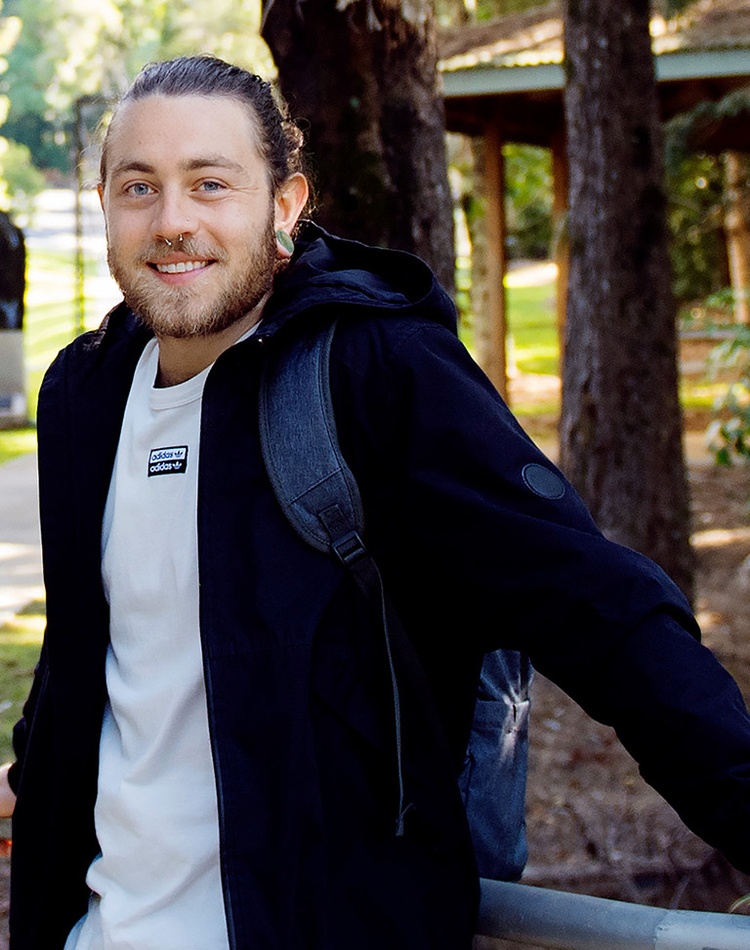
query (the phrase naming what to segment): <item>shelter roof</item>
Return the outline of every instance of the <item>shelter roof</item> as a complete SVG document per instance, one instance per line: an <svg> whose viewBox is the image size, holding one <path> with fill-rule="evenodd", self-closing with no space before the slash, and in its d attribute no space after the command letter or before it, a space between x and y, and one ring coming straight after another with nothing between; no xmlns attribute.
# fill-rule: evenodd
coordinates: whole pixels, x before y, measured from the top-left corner
<svg viewBox="0 0 750 950"><path fill-rule="evenodd" d="M439 52L443 73L481 66L507 67L552 64L561 64L563 57L562 3L558 0L552 1L524 13L509 15L488 22L440 31ZM678 52L695 53L719 50L750 49L750 0L696 0L681 15L668 19L658 13L651 18L651 30L654 53L660 55Z"/></svg>
<svg viewBox="0 0 750 950"><path fill-rule="evenodd" d="M445 92L448 126L453 130L476 135L501 108L505 130L512 140L548 145L552 128L559 128L562 120L562 91L564 86L562 0L551 0L525 13L509 15L493 21L441 31L439 42L439 57ZM702 101L716 101L750 83L750 0L695 0L679 15L668 19L658 13L651 17L651 31L662 112L665 119L690 110Z"/></svg>

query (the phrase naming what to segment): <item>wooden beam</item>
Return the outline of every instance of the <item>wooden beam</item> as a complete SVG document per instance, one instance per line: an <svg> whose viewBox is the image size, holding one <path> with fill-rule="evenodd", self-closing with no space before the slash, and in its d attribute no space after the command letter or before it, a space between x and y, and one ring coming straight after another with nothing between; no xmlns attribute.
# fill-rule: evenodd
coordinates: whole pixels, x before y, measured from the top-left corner
<svg viewBox="0 0 750 950"><path fill-rule="evenodd" d="M505 239L506 231L505 206L505 176L502 127L498 116L488 121L485 130L485 163L487 196L486 221L488 257L487 268L488 284L487 347L483 362L485 371L504 399L508 401L508 387L506 361L506 342L507 324L504 279L506 268Z"/></svg>
<svg viewBox="0 0 750 950"><path fill-rule="evenodd" d="M569 182L567 152L564 126L560 125L553 134L551 141L553 181L553 229L555 238L553 252L557 270L556 293L556 319L560 357L560 374L562 371L562 362L564 349L569 265L569 244L567 227L568 195Z"/></svg>

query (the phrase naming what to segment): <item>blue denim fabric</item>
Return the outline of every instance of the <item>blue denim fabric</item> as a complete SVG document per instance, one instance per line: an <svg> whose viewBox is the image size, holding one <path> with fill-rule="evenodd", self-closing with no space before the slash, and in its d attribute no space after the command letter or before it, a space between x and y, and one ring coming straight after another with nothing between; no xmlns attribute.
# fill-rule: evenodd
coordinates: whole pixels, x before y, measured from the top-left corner
<svg viewBox="0 0 750 950"><path fill-rule="evenodd" d="M528 657L512 651L497 651L486 656L483 664L471 735L459 784L471 830L480 876L499 880L517 880L521 876L528 857L525 818L525 796L527 776L529 689L532 672Z"/></svg>

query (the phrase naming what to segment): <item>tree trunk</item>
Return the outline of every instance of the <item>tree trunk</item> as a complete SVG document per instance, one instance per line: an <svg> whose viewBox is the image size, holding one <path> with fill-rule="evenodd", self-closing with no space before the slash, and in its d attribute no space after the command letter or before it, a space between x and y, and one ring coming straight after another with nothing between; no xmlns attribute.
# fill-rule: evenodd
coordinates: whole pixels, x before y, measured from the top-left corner
<svg viewBox="0 0 750 950"><path fill-rule="evenodd" d="M689 540L689 506L682 449L676 349L675 306L672 293L665 208L662 137L649 32L648 0L566 0L564 21L567 67L565 98L570 177L570 263L561 427L561 462L604 532L615 540L642 551L660 563L690 597L693 587L692 557Z"/></svg>
<svg viewBox="0 0 750 950"><path fill-rule="evenodd" d="M444 145L445 119L438 79L434 12L430 0L389 0L264 0L263 35L272 50L279 72L279 85L293 113L309 122L309 148L313 161L319 198L316 221L341 236L418 253L432 266L441 282L451 291L454 284L453 222Z"/></svg>

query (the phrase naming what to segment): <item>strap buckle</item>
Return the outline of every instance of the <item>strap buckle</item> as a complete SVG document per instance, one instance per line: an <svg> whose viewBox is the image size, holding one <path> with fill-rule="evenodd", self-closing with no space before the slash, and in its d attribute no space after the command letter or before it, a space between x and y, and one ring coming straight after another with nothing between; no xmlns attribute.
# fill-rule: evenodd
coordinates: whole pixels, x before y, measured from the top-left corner
<svg viewBox="0 0 750 950"><path fill-rule="evenodd" d="M331 544L332 549L342 564L348 569L352 569L359 562L368 556L367 551L361 538L357 531L351 531Z"/></svg>

